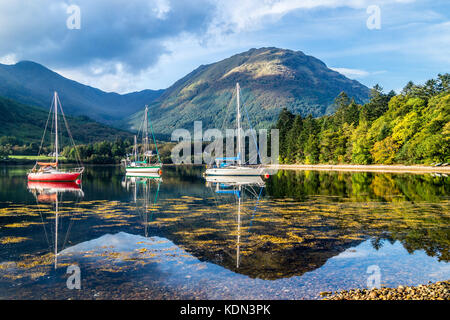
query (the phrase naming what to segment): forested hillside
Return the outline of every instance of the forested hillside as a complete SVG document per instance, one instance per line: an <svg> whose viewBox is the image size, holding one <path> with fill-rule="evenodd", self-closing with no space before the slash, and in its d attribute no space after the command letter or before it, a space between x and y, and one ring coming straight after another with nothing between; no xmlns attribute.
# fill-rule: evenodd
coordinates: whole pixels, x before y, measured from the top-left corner
<svg viewBox="0 0 450 320"><path fill-rule="evenodd" d="M48 116L48 111L42 108L22 104L13 100L0 97L0 158L11 154L30 155L36 155L39 149L39 147ZM97 122L85 116L73 117L68 115L67 119L71 132L76 143L89 143L106 140L111 141L118 139L128 139L132 140L132 134L126 131L120 130ZM70 143L68 135L64 128L61 132L62 145L66 145ZM45 141L46 145L51 142Z"/></svg>
<svg viewBox="0 0 450 320"><path fill-rule="evenodd" d="M423 86L409 82L399 95L392 92L384 93L379 85L371 89L371 97L369 102L363 105L358 104L343 91L335 100L337 110L335 114L317 118L295 115L285 109L280 113L276 126L280 131L280 163L302 163L306 164L323 163L384 164L428 164L440 162L450 162L450 74L439 74L437 79L428 80Z"/></svg>

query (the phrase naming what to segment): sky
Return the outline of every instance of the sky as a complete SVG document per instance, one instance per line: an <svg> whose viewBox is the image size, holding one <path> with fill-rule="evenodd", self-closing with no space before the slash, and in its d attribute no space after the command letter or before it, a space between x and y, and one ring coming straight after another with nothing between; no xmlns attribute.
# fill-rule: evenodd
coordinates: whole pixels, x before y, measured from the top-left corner
<svg viewBox="0 0 450 320"><path fill-rule="evenodd" d="M370 87L378 83L387 91L392 90L400 91L409 80L420 84L440 73L450 72L450 0L194 0L98 0L94 1L84 0L59 1L55 0L0 0L0 63L12 64L22 60L35 61L71 79L103 90L124 93L146 89L164 89L202 64L210 64L251 48L274 47L301 51L322 60L327 66Z"/></svg>

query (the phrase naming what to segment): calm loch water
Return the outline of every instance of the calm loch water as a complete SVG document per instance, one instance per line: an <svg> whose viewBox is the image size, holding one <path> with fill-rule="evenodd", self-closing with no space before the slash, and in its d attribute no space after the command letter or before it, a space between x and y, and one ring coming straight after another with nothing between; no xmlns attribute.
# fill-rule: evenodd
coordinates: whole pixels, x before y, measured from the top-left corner
<svg viewBox="0 0 450 320"><path fill-rule="evenodd" d="M165 167L162 179L126 178L118 167L87 167L81 188L71 184L56 185L26 184L26 167L0 167L0 299L320 299L319 292L355 288L365 288L373 283L388 286L425 284L429 281L450 280L450 178L442 175L354 173L315 171L281 171L267 179L244 179L204 181L201 168ZM81 289L71 288L73 267L78 265Z"/></svg>

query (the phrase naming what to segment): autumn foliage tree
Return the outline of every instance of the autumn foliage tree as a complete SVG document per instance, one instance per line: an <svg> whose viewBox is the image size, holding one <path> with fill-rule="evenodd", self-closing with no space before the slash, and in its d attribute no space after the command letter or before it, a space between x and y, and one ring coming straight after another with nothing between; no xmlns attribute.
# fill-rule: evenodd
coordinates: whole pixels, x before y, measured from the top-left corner
<svg viewBox="0 0 450 320"><path fill-rule="evenodd" d="M376 85L371 91L370 101L363 105L356 104L344 91L335 100L335 114L314 119L311 115L303 118L284 109L280 115L277 127L280 131L280 159L282 163L343 163L366 164L389 164L402 163L407 164L420 163L425 164L450 162L450 74L439 74L437 78L429 80L423 85L417 85L410 81L398 95L392 91L385 94L380 86Z"/></svg>

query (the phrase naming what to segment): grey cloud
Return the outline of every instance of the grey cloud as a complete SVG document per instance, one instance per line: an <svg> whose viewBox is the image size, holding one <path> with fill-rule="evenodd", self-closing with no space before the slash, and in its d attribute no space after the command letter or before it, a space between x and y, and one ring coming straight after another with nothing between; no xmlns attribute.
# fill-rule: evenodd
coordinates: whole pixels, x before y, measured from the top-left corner
<svg viewBox="0 0 450 320"><path fill-rule="evenodd" d="M214 4L208 0L185 1L145 0L122 1L116 0L82 0L66 2L57 2L49 0L20 0L12 2L6 1L0 3L0 56L14 53L19 60L29 59L57 68L87 66L100 62L109 63L120 63L130 71L142 70L156 63L160 55L168 51L163 43L169 39L186 33L195 34L200 36L206 32L214 13ZM68 30L65 22L69 16L66 12L67 5L77 4L81 10L81 30Z"/></svg>

